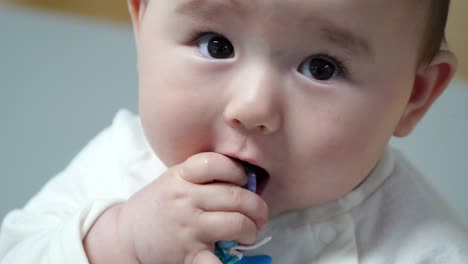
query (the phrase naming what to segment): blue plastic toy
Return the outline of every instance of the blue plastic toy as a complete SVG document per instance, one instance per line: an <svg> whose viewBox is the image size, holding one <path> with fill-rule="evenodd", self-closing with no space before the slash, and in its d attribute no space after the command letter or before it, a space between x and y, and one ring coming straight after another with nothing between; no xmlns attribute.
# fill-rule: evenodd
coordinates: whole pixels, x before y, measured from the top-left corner
<svg viewBox="0 0 468 264"><path fill-rule="evenodd" d="M273 259L269 256L264 255L258 256L245 256L239 251L235 248L240 245L235 241L220 241L215 244L215 255L220 259L223 264L271 264ZM257 178L255 172L251 170L247 166L243 166L247 176L247 184L243 187L253 192L256 192L257 186Z"/></svg>

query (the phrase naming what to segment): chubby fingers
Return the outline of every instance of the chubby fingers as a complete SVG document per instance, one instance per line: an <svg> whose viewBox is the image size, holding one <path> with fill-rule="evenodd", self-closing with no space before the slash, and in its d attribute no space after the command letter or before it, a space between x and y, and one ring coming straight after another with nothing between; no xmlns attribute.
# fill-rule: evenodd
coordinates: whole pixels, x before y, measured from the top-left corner
<svg viewBox="0 0 468 264"><path fill-rule="evenodd" d="M239 212L250 218L250 219L256 223L258 229L260 229L267 223L269 214L269 209L265 201L258 195L250 191L235 185L219 183L212 183L204 186L196 190L196 195L194 195L194 201L201 210L208 212Z"/></svg>
<svg viewBox="0 0 468 264"><path fill-rule="evenodd" d="M257 228L255 223L251 219L240 213L236 212L204 212L200 214L198 219L199 223L199 230L201 238L207 243L213 243L217 241L227 241L234 240L245 245L250 245L255 243L257 238Z"/></svg>
<svg viewBox="0 0 468 264"><path fill-rule="evenodd" d="M178 167L178 174L187 181L197 184L205 184L215 182L222 182L234 184L240 186L245 185L247 180L242 166L230 158L221 154L215 153L200 153L189 158Z"/></svg>

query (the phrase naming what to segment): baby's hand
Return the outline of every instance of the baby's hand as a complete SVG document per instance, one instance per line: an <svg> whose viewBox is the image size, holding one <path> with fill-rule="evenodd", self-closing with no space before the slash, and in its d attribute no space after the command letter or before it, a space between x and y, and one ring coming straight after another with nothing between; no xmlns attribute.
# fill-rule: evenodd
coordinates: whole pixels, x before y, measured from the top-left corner
<svg viewBox="0 0 468 264"><path fill-rule="evenodd" d="M246 177L242 166L226 156L215 153L203 153L193 156L184 162L169 169L156 180L131 197L128 202L121 207L118 222L118 228L121 241L129 241L135 258L142 264L172 263L177 264L210 264L221 263L213 252L215 242L235 240L242 244L249 245L256 242L257 231L266 224L268 217L268 208L265 202L256 194L242 188L246 183Z"/></svg>

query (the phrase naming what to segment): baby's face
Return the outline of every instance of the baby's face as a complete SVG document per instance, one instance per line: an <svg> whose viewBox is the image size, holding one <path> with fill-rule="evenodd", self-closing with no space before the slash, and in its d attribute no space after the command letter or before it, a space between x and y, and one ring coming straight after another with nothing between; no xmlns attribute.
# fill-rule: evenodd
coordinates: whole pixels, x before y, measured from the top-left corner
<svg viewBox="0 0 468 264"><path fill-rule="evenodd" d="M273 215L289 210L313 206L337 199L355 188L372 170L393 133L409 98L414 80L421 35L422 22L411 20L418 11L409 7L412 1L364 0L178 0L151 0L141 20L140 29L136 32L140 86L140 112L146 135L153 149L167 166L172 166L199 152L216 152L245 160L262 167L270 173L270 179L262 195L269 205Z"/></svg>

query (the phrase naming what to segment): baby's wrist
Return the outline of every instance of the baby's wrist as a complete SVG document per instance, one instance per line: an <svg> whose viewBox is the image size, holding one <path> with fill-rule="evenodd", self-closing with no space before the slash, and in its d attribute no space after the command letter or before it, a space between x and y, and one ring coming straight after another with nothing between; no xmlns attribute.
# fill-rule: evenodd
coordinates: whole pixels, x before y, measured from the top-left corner
<svg viewBox="0 0 468 264"><path fill-rule="evenodd" d="M118 224L122 207L122 204L118 204L108 209L104 212L101 215L96 221L87 234L83 241L83 245L90 264L110 263L119 264L119 263L140 264L132 248L133 248L128 239L122 238L122 233Z"/></svg>

